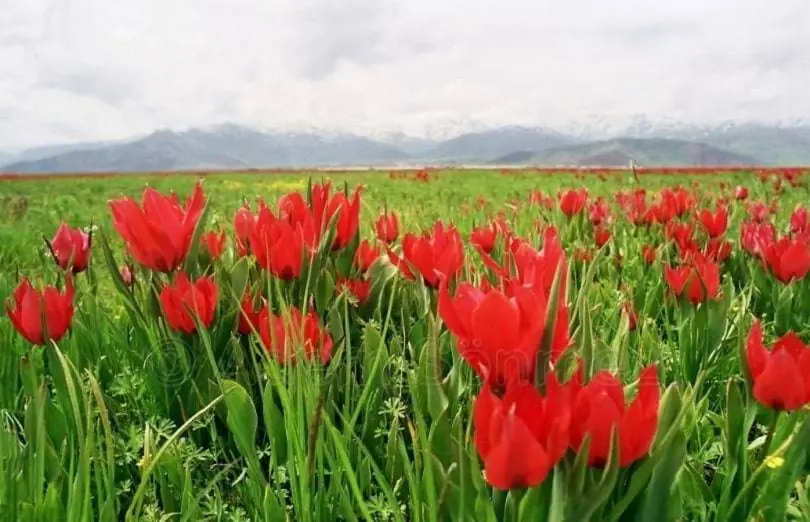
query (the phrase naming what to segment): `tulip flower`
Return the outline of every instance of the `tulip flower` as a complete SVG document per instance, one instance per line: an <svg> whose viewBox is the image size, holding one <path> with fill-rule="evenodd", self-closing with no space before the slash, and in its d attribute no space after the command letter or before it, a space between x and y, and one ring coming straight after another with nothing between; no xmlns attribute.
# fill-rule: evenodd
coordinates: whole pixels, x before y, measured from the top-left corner
<svg viewBox="0 0 810 522"><path fill-rule="evenodd" d="M52 341L59 341L70 328L74 312L73 301L75 293L72 280L68 278L63 293L53 286L48 286L41 291L33 287L27 278L23 278L17 287L6 305L6 312L14 327L26 340L36 345L44 345Z"/></svg>
<svg viewBox="0 0 810 522"><path fill-rule="evenodd" d="M611 238L611 233L609 229L601 227L599 227L594 230L594 240L597 247L600 248L606 244Z"/></svg>
<svg viewBox="0 0 810 522"><path fill-rule="evenodd" d="M255 225L257 217L246 204L244 206L237 210L234 216L233 223L235 234L235 244L237 253L239 257L246 257L250 252L250 237Z"/></svg>
<svg viewBox="0 0 810 522"><path fill-rule="evenodd" d="M407 279L414 280L415 276L414 269L420 274L425 284L431 288L438 288L440 276L450 279L462 268L464 261L464 253L463 244L458 231L454 226L445 227L441 222L436 222L431 232L426 233L419 237L409 233L404 237L402 245L403 258L401 258L390 249L388 253L391 261Z"/></svg>
<svg viewBox="0 0 810 522"><path fill-rule="evenodd" d="M582 212L587 203L588 197L588 193L586 189L581 189L577 190L571 189L560 194L559 199L560 210L568 217L570 218Z"/></svg>
<svg viewBox="0 0 810 522"><path fill-rule="evenodd" d="M470 236L470 241L478 250L490 254L494 248L496 240L498 236L498 230L495 225L489 223L489 225L478 227L473 230Z"/></svg>
<svg viewBox="0 0 810 522"><path fill-rule="evenodd" d="M393 212L387 212L387 211L380 215L375 224L376 236L382 242L386 244L391 244L396 240L399 234L399 224L397 215Z"/></svg>
<svg viewBox="0 0 810 522"><path fill-rule="evenodd" d="M306 233L300 223L293 225L289 221L276 218L269 208L263 207L259 212L256 222L251 228L249 241L250 249L255 256L260 267L270 272L277 277L284 280L291 280L299 277L302 269L304 246L313 247L314 239L305 242ZM315 231L310 227L311 238ZM309 223L311 227L311 219Z"/></svg>
<svg viewBox="0 0 810 522"><path fill-rule="evenodd" d="M610 211L606 200L600 196L589 206L589 219L596 228L606 222L610 215Z"/></svg>
<svg viewBox="0 0 810 522"><path fill-rule="evenodd" d="M168 273L178 268L187 256L195 230L205 205L205 200L200 183L196 183L192 196L187 201L184 207L180 205L176 195L165 196L150 187L144 191L142 206L128 196L109 203L113 219L113 225L123 239L132 258L145 267L154 270Z"/></svg>
<svg viewBox="0 0 810 522"><path fill-rule="evenodd" d="M240 307L237 324L237 332L242 335L247 335L258 329L258 312L255 308L255 297L247 290L240 301Z"/></svg>
<svg viewBox="0 0 810 522"><path fill-rule="evenodd" d="M672 293L677 296L686 296L694 305L719 296L720 284L720 274L718 264L704 259L698 254L692 265L683 265L677 268L665 267L665 279Z"/></svg>
<svg viewBox="0 0 810 522"><path fill-rule="evenodd" d="M740 186L736 186L734 190L734 196L736 200L746 200L748 197L748 190L746 187Z"/></svg>
<svg viewBox="0 0 810 522"><path fill-rule="evenodd" d="M159 298L165 319L172 329L189 334L197 331L197 322L207 328L212 324L218 299L218 287L212 277L203 277L193 282L189 278L185 272L181 271L175 277L171 284L164 287L159 294Z"/></svg>
<svg viewBox="0 0 810 522"><path fill-rule="evenodd" d="M342 278L338 280L337 287L339 290L348 292L356 301L360 305L366 304L370 296L371 286L371 281L366 279L356 279Z"/></svg>
<svg viewBox="0 0 810 522"><path fill-rule="evenodd" d="M460 354L477 373L494 387L501 387L510 382L529 378L534 370L538 349L541 344L547 313L557 313L555 327L551 341L551 362L557 361L569 345L568 324L568 312L561 299L556 310L549 310L548 298L541 292L527 286L513 287L509 295L494 289L486 292L468 283L461 283L458 287L455 296L451 297L445 282L439 289L439 315L453 334Z"/></svg>
<svg viewBox="0 0 810 522"><path fill-rule="evenodd" d="M753 382L753 395L759 403L774 410L780 411L785 410L789 411L796 410L810 402L810 346L805 345L794 332L790 332L776 341L768 351L763 343L763 335L761 323L757 320L749 332L747 341L746 360L748 371Z"/></svg>
<svg viewBox="0 0 810 522"><path fill-rule="evenodd" d="M810 246L803 240L784 237L777 241L761 246L761 256L765 264L772 274L782 283L787 284L805 277L810 270Z"/></svg>
<svg viewBox="0 0 810 522"><path fill-rule="evenodd" d="M322 327L318 316L313 309L306 316L297 308L293 307L280 316L274 314L265 306L259 313L257 320L259 325L259 334L263 345L268 354L282 364L294 364L298 361L299 355L303 355L306 360L317 360L324 365L331 359L333 343L332 339L327 330Z"/></svg>
<svg viewBox="0 0 810 522"><path fill-rule="evenodd" d="M579 451L585 438L589 436L588 464L593 467L603 467L608 461L613 430L616 430L619 443L619 463L621 467L627 467L648 453L657 428L660 393L657 372L655 365L645 368L640 375L638 392L634 400L628 405L626 401L621 382L613 375L606 371L599 371L587 385L579 387L574 396L570 433L571 448L575 451Z"/></svg>
<svg viewBox="0 0 810 522"><path fill-rule="evenodd" d="M344 193L340 192L334 195L329 201L326 207L325 219L328 220L322 224L325 226L336 216L335 227L335 235L332 246L333 251L344 248L357 236L359 225L360 197L362 189L358 186L350 200Z"/></svg>
<svg viewBox="0 0 810 522"><path fill-rule="evenodd" d="M221 232L218 234L214 231L210 231L202 235L201 240L204 249L205 249L212 260L216 260L220 258L224 250L226 238L225 232Z"/></svg>
<svg viewBox="0 0 810 522"><path fill-rule="evenodd" d="M742 224L740 237L742 246L744 250L753 255L759 256L765 249L775 241L775 231L773 225L769 223L762 223L747 222Z"/></svg>
<svg viewBox="0 0 810 522"><path fill-rule="evenodd" d="M769 214L769 210L765 203L761 202L753 202L748 205L748 210L751 220L757 223L764 223L767 219Z"/></svg>
<svg viewBox="0 0 810 522"><path fill-rule="evenodd" d="M710 238L718 238L724 234L728 225L728 213L726 209L722 207L720 207L713 213L705 209L700 212L699 219Z"/></svg>
<svg viewBox="0 0 810 522"><path fill-rule="evenodd" d="M361 273L365 274L370 268L379 258L381 254L380 248L369 243L368 240L362 240L359 245L355 253L354 262L355 265Z"/></svg>
<svg viewBox="0 0 810 522"><path fill-rule="evenodd" d="M807 233L810 228L808 228L809 223L808 220L808 212L806 208L802 207L797 207L792 213L790 217L790 227L793 234L799 235Z"/></svg>
<svg viewBox="0 0 810 522"><path fill-rule="evenodd" d="M487 482L497 489L530 488L543 482L551 470L565 455L569 441L569 430L571 415L570 394L564 385L559 384L551 371L547 379L547 394L544 398L532 384L525 382L510 383L502 399L495 395L488 384L484 386L474 403L474 437L476 448L484 463L484 475Z"/></svg>
<svg viewBox="0 0 810 522"><path fill-rule="evenodd" d="M91 236L79 228L72 229L63 222L59 227L51 241L47 243L54 259L61 269L66 271L69 270L76 274L84 271L87 267L89 262L91 243Z"/></svg>
<svg viewBox="0 0 810 522"><path fill-rule="evenodd" d="M651 245L643 245L642 250L642 254L644 261L648 266L654 263L657 256L657 252L655 247Z"/></svg>

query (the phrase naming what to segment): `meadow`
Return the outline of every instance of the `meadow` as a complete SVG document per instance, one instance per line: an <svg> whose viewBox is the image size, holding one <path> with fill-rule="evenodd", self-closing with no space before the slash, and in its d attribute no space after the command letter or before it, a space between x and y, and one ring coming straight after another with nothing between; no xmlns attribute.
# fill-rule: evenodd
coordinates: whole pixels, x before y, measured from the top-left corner
<svg viewBox="0 0 810 522"><path fill-rule="evenodd" d="M687 521L810 520L810 281L810 225L806 208L810 187L802 169L761 170L459 170L251 173L29 177L0 179L0 367L0 520L38 521L590 521Z"/></svg>

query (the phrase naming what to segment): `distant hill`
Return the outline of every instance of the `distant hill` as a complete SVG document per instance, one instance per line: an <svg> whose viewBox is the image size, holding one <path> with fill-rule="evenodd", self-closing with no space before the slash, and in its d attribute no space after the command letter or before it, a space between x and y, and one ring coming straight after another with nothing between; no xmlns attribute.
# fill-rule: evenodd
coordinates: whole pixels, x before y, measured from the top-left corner
<svg viewBox="0 0 810 522"><path fill-rule="evenodd" d="M457 162L467 162L488 161L494 158L512 153L516 151L527 150L537 151L577 143L576 138L545 129L521 127L503 127L495 130L463 134L445 141L425 153L426 158L438 161Z"/></svg>
<svg viewBox="0 0 810 522"><path fill-rule="evenodd" d="M761 160L753 157L729 152L701 143L679 140L659 138L619 138L537 151L530 155L525 151L509 154L492 160L493 164L523 163L542 165L589 166L625 166L632 160L640 165L739 165L762 164Z"/></svg>
<svg viewBox="0 0 810 522"><path fill-rule="evenodd" d="M112 172L263 168L303 168L324 166L458 164L619 165L626 165L631 159L642 165L722 165L755 164L810 165L810 127L772 127L750 124L708 128L639 126L628 130L634 136L592 141L542 128L504 127L486 131L465 133L446 140L412 137L397 132L374 139L347 133L261 131L230 123L213 127L183 131L160 130L144 137L121 141L48 146L0 156L0 171L27 173Z"/></svg>
<svg viewBox="0 0 810 522"><path fill-rule="evenodd" d="M158 131L144 138L124 143L118 143L96 148L75 150L36 160L16 162L3 167L4 171L24 173L45 173L130 171L164 171L194 169L212 169L278 167L334 166L353 164L375 164L405 160L409 156L394 147L362 137L346 134L328 136L313 134L279 134L265 133L234 125L225 125L210 129L194 129L186 132Z"/></svg>
<svg viewBox="0 0 810 522"><path fill-rule="evenodd" d="M792 165L805 165L810 164L810 127L771 127L749 124L708 130L701 133L693 133L686 138L705 143L732 152L761 158L766 162L771 164Z"/></svg>

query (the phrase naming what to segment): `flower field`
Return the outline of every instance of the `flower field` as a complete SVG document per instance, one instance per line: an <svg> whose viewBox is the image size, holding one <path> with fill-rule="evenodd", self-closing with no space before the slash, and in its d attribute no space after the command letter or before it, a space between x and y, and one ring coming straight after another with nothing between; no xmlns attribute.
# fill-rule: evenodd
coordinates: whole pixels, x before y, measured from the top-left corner
<svg viewBox="0 0 810 522"><path fill-rule="evenodd" d="M25 177L0 179L0 346L0 520L38 521L615 521L744 521L810 520L810 224L810 177L800 169L662 171L570 170L230 173L149 176Z"/></svg>

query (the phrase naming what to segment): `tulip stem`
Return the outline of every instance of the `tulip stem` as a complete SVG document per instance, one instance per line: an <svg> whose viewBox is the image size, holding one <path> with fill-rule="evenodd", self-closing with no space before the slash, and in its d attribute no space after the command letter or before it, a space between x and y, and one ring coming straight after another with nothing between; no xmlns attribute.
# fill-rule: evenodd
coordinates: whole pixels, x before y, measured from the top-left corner
<svg viewBox="0 0 810 522"><path fill-rule="evenodd" d="M780 417L781 412L777 410L774 414L773 418L768 428L768 432L763 447L762 460L766 459L769 454L770 448L772 444L778 421Z"/></svg>

